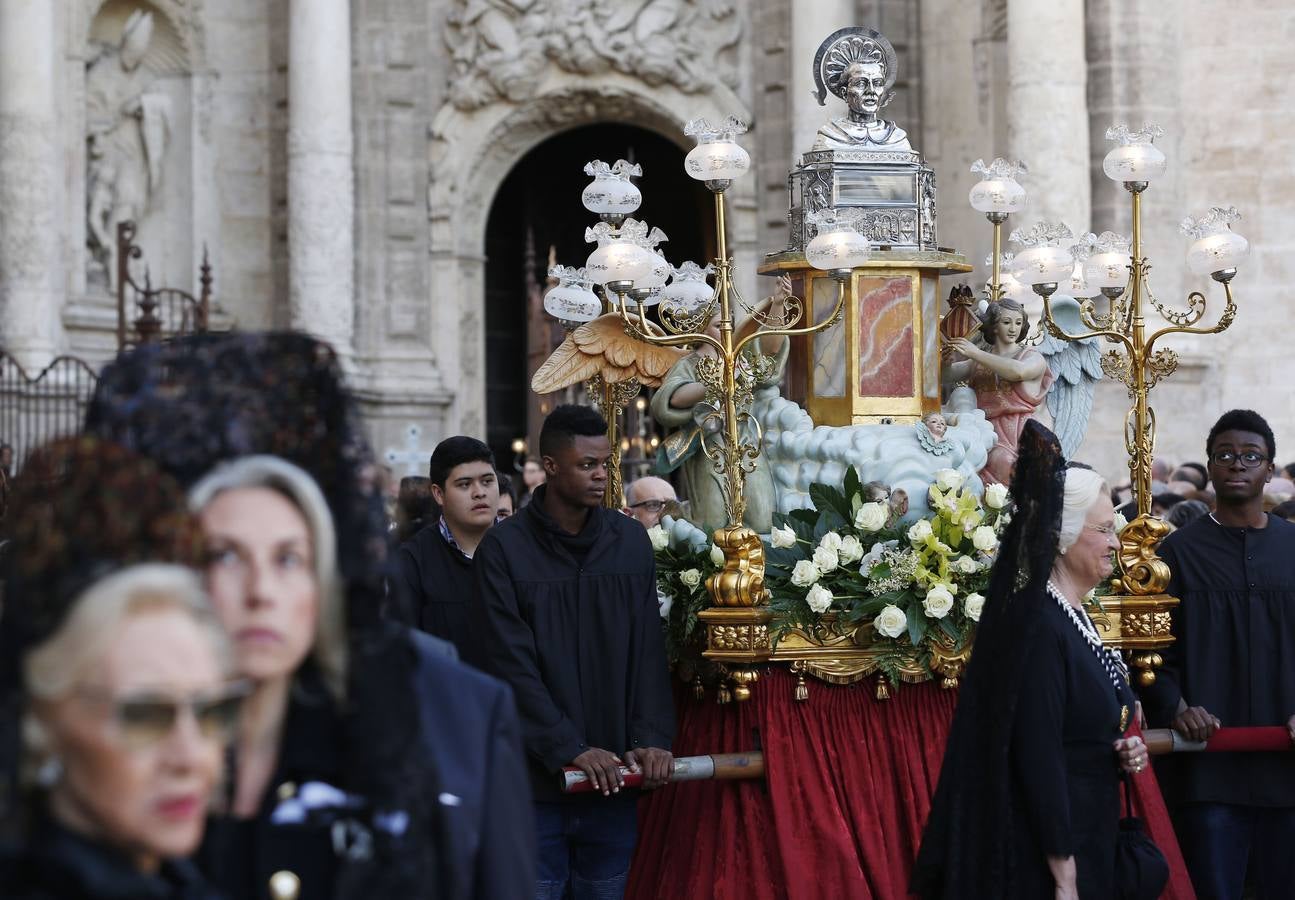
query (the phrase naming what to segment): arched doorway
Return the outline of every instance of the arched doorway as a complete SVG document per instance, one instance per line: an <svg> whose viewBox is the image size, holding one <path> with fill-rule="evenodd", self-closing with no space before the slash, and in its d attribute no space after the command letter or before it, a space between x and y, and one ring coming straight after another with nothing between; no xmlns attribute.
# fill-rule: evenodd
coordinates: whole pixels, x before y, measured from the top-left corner
<svg viewBox="0 0 1295 900"><path fill-rule="evenodd" d="M644 176L637 180L643 192L643 204L635 216L661 229L669 238L661 248L673 264L690 259L703 263L714 257L713 195L686 175L683 168L684 150L658 133L633 125L606 123L578 127L550 137L529 151L511 170L496 193L488 216L485 243L485 327L486 437L502 469L508 470L514 458L514 442L521 438L533 446L543 412L530 403L529 381L534 365L527 359L532 340L552 350L563 335L546 317L531 315L531 298L543 289L550 258L563 265L580 267L594 246L584 241L585 229L598 220L581 205L581 192L590 179L582 169L591 158L612 162L621 157L643 165Z"/></svg>

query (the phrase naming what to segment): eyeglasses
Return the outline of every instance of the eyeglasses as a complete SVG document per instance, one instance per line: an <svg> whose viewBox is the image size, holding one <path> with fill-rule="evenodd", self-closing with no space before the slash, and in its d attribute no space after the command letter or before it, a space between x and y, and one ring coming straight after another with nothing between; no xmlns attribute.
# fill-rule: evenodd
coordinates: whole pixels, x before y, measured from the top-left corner
<svg viewBox="0 0 1295 900"><path fill-rule="evenodd" d="M652 513L661 512L669 501L657 499L650 499L630 504L630 508L635 509L643 508Z"/></svg>
<svg viewBox="0 0 1295 900"><path fill-rule="evenodd" d="M133 748L142 749L160 742L172 734L182 714L190 716L203 738L216 741L225 740L233 731L243 699L250 693L250 684L238 681L217 694L195 694L185 699L154 692L142 692L117 698L92 692L82 694L82 699L111 708L113 723L123 743Z"/></svg>
<svg viewBox="0 0 1295 900"><path fill-rule="evenodd" d="M1221 466L1230 466L1239 458L1244 469L1253 469L1269 459L1256 451L1248 451L1238 454L1232 451L1217 451L1210 456L1211 462Z"/></svg>
<svg viewBox="0 0 1295 900"><path fill-rule="evenodd" d="M1107 536L1116 534L1119 530L1117 526L1113 524L1105 525L1094 525L1085 523L1083 527Z"/></svg>

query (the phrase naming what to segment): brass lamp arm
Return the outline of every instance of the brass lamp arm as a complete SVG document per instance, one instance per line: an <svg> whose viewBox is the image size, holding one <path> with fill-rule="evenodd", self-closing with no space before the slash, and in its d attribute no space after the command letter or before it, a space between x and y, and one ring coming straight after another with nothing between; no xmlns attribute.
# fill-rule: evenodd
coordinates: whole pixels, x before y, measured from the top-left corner
<svg viewBox="0 0 1295 900"><path fill-rule="evenodd" d="M1171 325L1154 332L1148 339L1146 344L1148 354L1157 340L1164 336L1179 334L1200 335L1206 335L1219 333L1229 328L1237 312L1237 308L1232 295L1230 284L1224 283L1226 303L1219 320L1215 325L1207 328L1201 328ZM1205 302L1204 295L1199 292L1192 292L1189 296L1189 304L1195 309L1199 303L1202 309Z"/></svg>
<svg viewBox="0 0 1295 900"><path fill-rule="evenodd" d="M679 346L700 343L708 344L722 356L726 353L722 343L709 335L701 332L675 335L656 335L642 325L647 321L641 303L639 307L639 320L637 323L626 308L625 296L621 293L617 310L624 325L637 331L639 339L651 344L661 346Z"/></svg>
<svg viewBox="0 0 1295 900"><path fill-rule="evenodd" d="M740 353L745 346L755 339L771 336L777 336L790 337L810 334L824 329L834 323L841 314L843 309L846 295L844 281L837 281L837 302L831 315L819 323L798 328L758 330L740 340L734 348L735 355Z"/></svg>
<svg viewBox="0 0 1295 900"><path fill-rule="evenodd" d="M1043 299L1044 303L1044 317L1050 330L1054 335L1071 342L1081 341L1096 337L1104 337L1114 342L1122 343L1132 351L1132 347L1127 337L1119 332L1109 329L1097 329L1079 334L1071 334L1066 332L1057 325L1052 316L1050 301L1050 296L1044 295Z"/></svg>

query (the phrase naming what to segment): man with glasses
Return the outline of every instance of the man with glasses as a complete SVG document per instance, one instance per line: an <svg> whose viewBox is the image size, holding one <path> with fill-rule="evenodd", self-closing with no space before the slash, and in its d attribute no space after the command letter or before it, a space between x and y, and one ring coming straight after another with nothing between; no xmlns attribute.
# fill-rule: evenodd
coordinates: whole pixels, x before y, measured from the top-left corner
<svg viewBox="0 0 1295 900"><path fill-rule="evenodd" d="M658 525L669 502L677 502L676 492L669 481L656 476L645 476L630 483L625 490L626 512L648 528Z"/></svg>
<svg viewBox="0 0 1295 900"><path fill-rule="evenodd" d="M1274 476L1275 439L1267 421L1251 410L1230 410L1219 419L1207 437L1208 472L1217 497L1217 510L1188 524L1166 538L1159 552L1173 573L1168 592L1182 601L1172 614L1175 643L1163 653L1165 664L1154 685L1141 692L1151 725L1169 725L1189 740L1208 740L1219 727L1284 726L1295 733L1295 525L1264 513L1264 487ZM1242 897L1248 875L1259 898L1290 897L1295 878L1295 756L1288 752L1179 754L1159 763L1182 849L1198 896L1223 899Z"/></svg>

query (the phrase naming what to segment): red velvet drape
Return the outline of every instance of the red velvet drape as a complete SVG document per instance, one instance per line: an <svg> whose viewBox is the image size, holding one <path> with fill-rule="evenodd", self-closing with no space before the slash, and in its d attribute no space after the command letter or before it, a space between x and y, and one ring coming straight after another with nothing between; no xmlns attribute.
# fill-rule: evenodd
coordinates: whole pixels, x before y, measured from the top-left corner
<svg viewBox="0 0 1295 900"><path fill-rule="evenodd" d="M765 782L707 782L684 784L656 792L642 805L640 838L626 895L629 900L712 898L719 900L818 900L822 898L906 900L909 875L936 783L957 694L932 683L902 686L885 702L875 699L875 678L854 686L830 686L810 680L808 701L794 700L795 677L778 666L766 671L749 701L719 706L712 696L697 702L686 688L678 693L679 726L674 751L679 756L755 749L757 738L766 758ZM1190 900L1193 896L1151 771L1136 777L1135 810L1145 818L1153 838L1165 850L1175 874L1165 898Z"/></svg>

